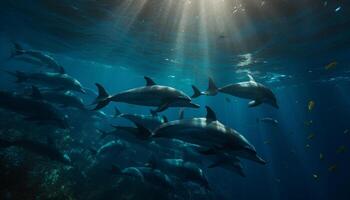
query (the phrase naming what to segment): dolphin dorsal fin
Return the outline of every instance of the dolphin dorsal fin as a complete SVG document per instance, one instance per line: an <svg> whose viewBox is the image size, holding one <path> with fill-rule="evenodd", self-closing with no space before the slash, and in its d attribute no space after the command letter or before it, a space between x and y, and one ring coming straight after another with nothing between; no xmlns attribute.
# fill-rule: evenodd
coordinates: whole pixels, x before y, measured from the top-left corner
<svg viewBox="0 0 350 200"><path fill-rule="evenodd" d="M208 87L207 91L217 91L218 89L214 81L210 76L209 78Z"/></svg>
<svg viewBox="0 0 350 200"><path fill-rule="evenodd" d="M36 99L42 100L43 99L42 95L40 91L37 87L33 85L32 88L32 92L31 96Z"/></svg>
<svg viewBox="0 0 350 200"><path fill-rule="evenodd" d="M247 75L249 79L249 81L256 82L252 75L251 74L247 74Z"/></svg>
<svg viewBox="0 0 350 200"><path fill-rule="evenodd" d="M206 118L207 120L212 121L216 121L217 120L215 112L208 106L206 106L207 113Z"/></svg>
<svg viewBox="0 0 350 200"><path fill-rule="evenodd" d="M144 78L146 81L146 86L150 86L157 85L150 77L145 76Z"/></svg>

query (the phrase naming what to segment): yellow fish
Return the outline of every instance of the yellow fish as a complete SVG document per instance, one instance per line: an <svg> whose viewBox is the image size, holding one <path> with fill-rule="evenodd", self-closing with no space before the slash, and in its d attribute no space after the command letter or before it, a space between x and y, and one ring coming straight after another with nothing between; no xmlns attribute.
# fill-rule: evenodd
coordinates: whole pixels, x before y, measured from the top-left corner
<svg viewBox="0 0 350 200"><path fill-rule="evenodd" d="M320 160L323 160L324 158L324 156L321 152L319 156Z"/></svg>
<svg viewBox="0 0 350 200"><path fill-rule="evenodd" d="M347 147L343 145L338 147L336 152L339 154L341 153L345 153L347 151Z"/></svg>
<svg viewBox="0 0 350 200"><path fill-rule="evenodd" d="M338 63L335 61L334 61L326 65L325 66L325 70L328 70L336 67Z"/></svg>
<svg viewBox="0 0 350 200"><path fill-rule="evenodd" d="M330 172L334 172L337 168L337 165L333 164L335 165L331 165L328 169Z"/></svg>
<svg viewBox="0 0 350 200"><path fill-rule="evenodd" d="M311 99L308 103L308 110L311 111L313 110L315 106L315 102L312 100Z"/></svg>

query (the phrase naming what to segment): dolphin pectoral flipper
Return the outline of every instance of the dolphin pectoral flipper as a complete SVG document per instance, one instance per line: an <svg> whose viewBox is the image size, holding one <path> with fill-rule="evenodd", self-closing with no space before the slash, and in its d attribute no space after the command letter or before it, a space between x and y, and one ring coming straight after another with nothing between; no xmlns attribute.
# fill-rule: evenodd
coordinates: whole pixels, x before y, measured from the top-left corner
<svg viewBox="0 0 350 200"><path fill-rule="evenodd" d="M164 102L160 105L159 106L157 109L153 110L151 110L152 114L154 113L161 112L167 109L169 106L171 102L169 101L165 101L167 100L163 101Z"/></svg>
<svg viewBox="0 0 350 200"><path fill-rule="evenodd" d="M262 102L258 100L252 100L254 101L250 101L248 105L250 107L255 107L261 104L262 104Z"/></svg>

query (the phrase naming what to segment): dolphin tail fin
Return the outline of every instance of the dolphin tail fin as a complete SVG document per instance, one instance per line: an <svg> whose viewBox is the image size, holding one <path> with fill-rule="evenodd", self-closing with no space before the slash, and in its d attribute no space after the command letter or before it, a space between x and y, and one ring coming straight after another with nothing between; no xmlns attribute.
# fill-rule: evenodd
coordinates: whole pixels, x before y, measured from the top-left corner
<svg viewBox="0 0 350 200"><path fill-rule="evenodd" d="M193 93L194 94L190 97L192 98L196 98L202 95L201 92L196 86L192 85Z"/></svg>
<svg viewBox="0 0 350 200"><path fill-rule="evenodd" d="M115 110L114 117L115 118L121 115L122 114L120 110L116 107L114 107L114 112Z"/></svg>
<svg viewBox="0 0 350 200"><path fill-rule="evenodd" d="M210 76L209 78L208 87L207 91L213 93L217 93L218 89L214 81Z"/></svg>
<svg viewBox="0 0 350 200"><path fill-rule="evenodd" d="M111 100L110 101L109 95L105 89L101 84L97 83L95 84L98 90L98 96L93 103L93 104L97 104L95 108L92 110L98 110L108 105Z"/></svg>

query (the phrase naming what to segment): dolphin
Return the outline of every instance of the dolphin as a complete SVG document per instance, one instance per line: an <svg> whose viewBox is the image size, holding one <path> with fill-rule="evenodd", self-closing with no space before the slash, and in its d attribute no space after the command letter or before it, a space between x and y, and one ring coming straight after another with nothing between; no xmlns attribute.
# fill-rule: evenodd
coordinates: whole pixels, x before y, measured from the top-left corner
<svg viewBox="0 0 350 200"><path fill-rule="evenodd" d="M210 154L226 153L230 153L233 155L248 159L263 164L267 163L263 159L258 156L254 146L249 143L247 139L235 130L222 124L217 120L216 115L210 107L206 106L207 112L207 116L204 118L195 118L171 121L162 125L152 132L143 127L139 129L138 134L141 134L140 137L145 138L149 137L152 138L178 139L188 143L195 144L207 149L203 154L212 155ZM137 125L139 128L141 125Z"/></svg>
<svg viewBox="0 0 350 200"><path fill-rule="evenodd" d="M174 189L174 185L172 181L168 175L157 169L155 169L148 167L128 167L121 170L118 166L114 165L112 165L112 169L111 171L113 174L126 176L136 178L145 183L147 183L154 186L164 188L170 190Z"/></svg>
<svg viewBox="0 0 350 200"><path fill-rule="evenodd" d="M68 127L65 116L62 115L55 107L48 103L43 101L34 99L21 96L10 92L0 91L0 108L8 110L25 116L24 120L32 121L36 122L40 124L49 124L54 125L58 127L66 129Z"/></svg>
<svg viewBox="0 0 350 200"><path fill-rule="evenodd" d="M216 85L211 77L209 77L208 89L206 91L202 91L202 93L196 86L192 85L193 92L194 92L192 96L190 97L192 98L196 98L202 95L210 96L214 96L218 93L218 89Z"/></svg>
<svg viewBox="0 0 350 200"><path fill-rule="evenodd" d="M158 107L154 110L151 111L154 113L161 112L165 110L170 107L186 107L199 108L200 106L191 102L191 98L181 91L171 87L158 85L149 77L144 77L146 81L146 86L136 88L121 92L112 96L109 95L103 87L103 86L97 83L96 84L99 94L94 103L97 104L94 110L97 110L102 108L109 104L111 101L118 102L122 102L130 104L146 106L151 106Z"/></svg>
<svg viewBox="0 0 350 200"><path fill-rule="evenodd" d="M278 109L279 107L277 103L277 100L273 92L267 87L260 83L257 83L252 76L248 74L248 76L250 80L245 82L241 82L227 85L218 89L219 92L227 94L238 97L253 100L249 102L249 107L254 107L264 103L268 104Z"/></svg>
<svg viewBox="0 0 350 200"><path fill-rule="evenodd" d="M79 98L72 93L68 91L67 92L53 91L49 91L41 92L36 86L32 86L32 97L35 98L47 101L53 103L61 105L64 107L69 107L76 108L82 110L87 110L81 98Z"/></svg>
<svg viewBox="0 0 350 200"><path fill-rule="evenodd" d="M53 70L54 71L59 73L64 74L65 72L64 68L60 65L50 56L40 51L32 50L26 50L22 48L20 44L16 43L14 43L15 49L12 53L10 58L12 58L20 56L28 56L28 57L37 59L42 64L48 68Z"/></svg>
<svg viewBox="0 0 350 200"><path fill-rule="evenodd" d="M48 158L52 160L60 162L64 164L68 165L72 162L71 161L68 155L63 153L59 151L53 142L49 136L48 139L47 143L43 143L35 141L24 139L20 139L12 141L8 141L0 139L0 148L7 148L13 146L19 147Z"/></svg>
<svg viewBox="0 0 350 200"><path fill-rule="evenodd" d="M135 114L121 113L117 107L115 107L115 117L121 117L129 120L135 123L140 124L150 130L153 130L162 124L167 122L168 121L166 117L164 116L161 117L157 115L143 115Z"/></svg>
<svg viewBox="0 0 350 200"><path fill-rule="evenodd" d="M147 165L152 168L157 169L169 175L172 175L182 180L183 181L189 181L194 182L202 186L208 190L211 190L207 179L202 169L198 167L195 163L189 162L182 159L162 159L158 160L153 155L150 160L146 165Z"/></svg>
<svg viewBox="0 0 350 200"><path fill-rule="evenodd" d="M6 71L9 74L17 78L16 82L19 83L26 83L39 84L48 87L52 88L58 91L69 90L80 92L85 94L86 92L85 90L79 81L72 77L66 74L48 72L44 73L26 73L19 71L14 72Z"/></svg>

